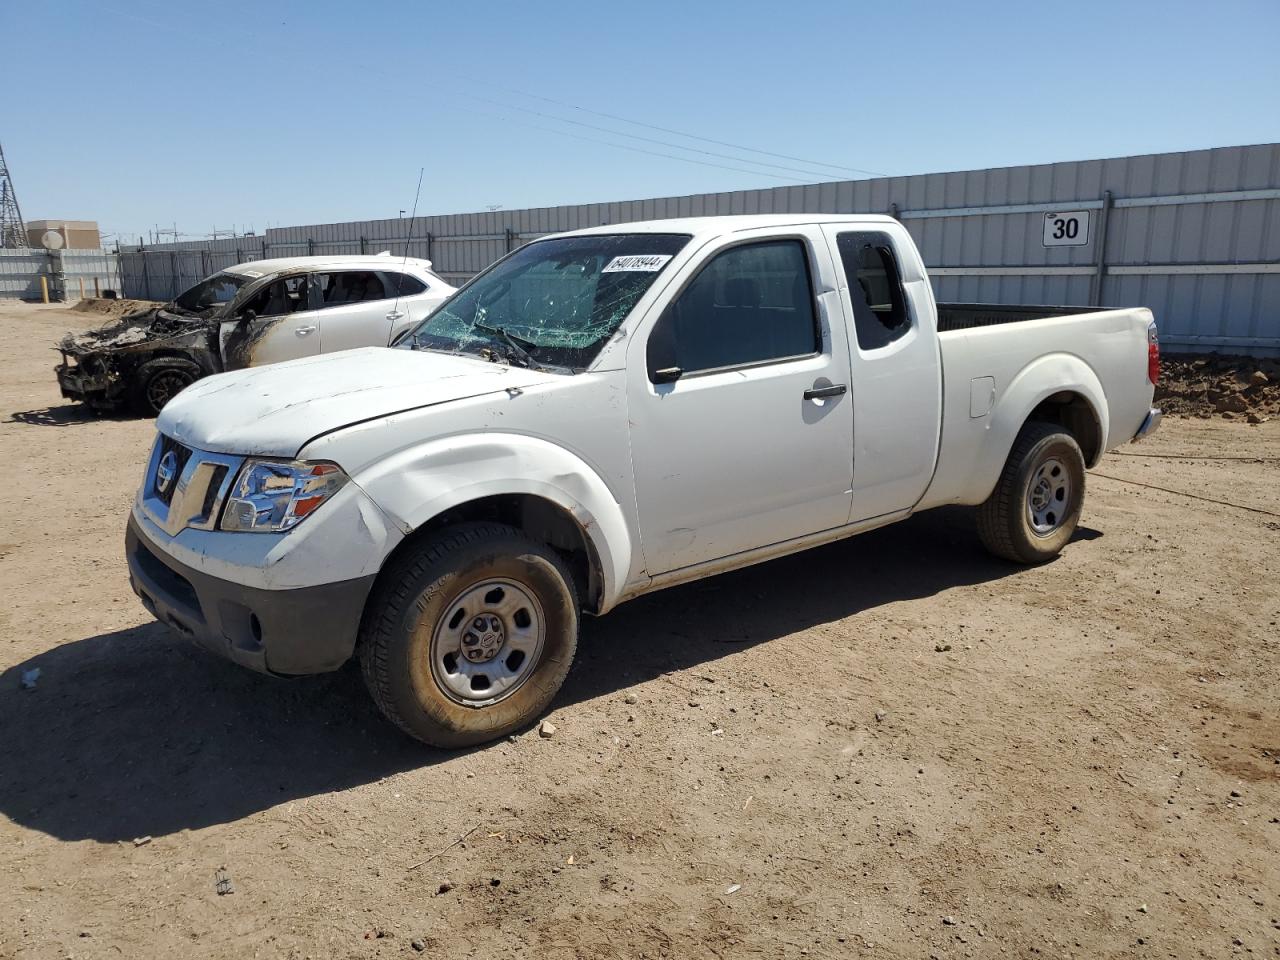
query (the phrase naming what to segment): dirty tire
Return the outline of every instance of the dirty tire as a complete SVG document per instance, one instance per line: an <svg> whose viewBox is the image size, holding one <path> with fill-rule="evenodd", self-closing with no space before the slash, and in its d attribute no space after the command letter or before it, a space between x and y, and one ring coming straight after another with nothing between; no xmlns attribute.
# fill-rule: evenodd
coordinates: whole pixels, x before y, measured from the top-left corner
<svg viewBox="0 0 1280 960"><path fill-rule="evenodd" d="M192 361L174 357L162 357L145 362L135 371L132 404L136 412L141 416L154 417L158 415L165 404L183 389L202 376L203 372L200 366Z"/></svg>
<svg viewBox="0 0 1280 960"><path fill-rule="evenodd" d="M548 546L528 538L514 528L496 523L470 523L448 528L399 557L380 578L366 610L361 629L359 656L366 685L382 713L405 733L434 747L459 748L494 740L528 725L544 711L567 676L576 650L580 611L573 579L563 559ZM536 605L543 624L542 641L524 679L500 700L487 705L465 705L447 691L433 666L433 638L448 627L443 618L480 585L497 581L515 583Z"/></svg>
<svg viewBox="0 0 1280 960"><path fill-rule="evenodd" d="M1057 424L1030 421L1019 432L993 493L977 510L978 530L983 544L994 555L1017 563L1038 564L1052 560L1070 540L1079 522L1085 491L1085 465L1083 455L1076 441ZM1055 464L1061 467L1068 493L1051 531L1036 532L1031 504L1032 485L1042 467Z"/></svg>

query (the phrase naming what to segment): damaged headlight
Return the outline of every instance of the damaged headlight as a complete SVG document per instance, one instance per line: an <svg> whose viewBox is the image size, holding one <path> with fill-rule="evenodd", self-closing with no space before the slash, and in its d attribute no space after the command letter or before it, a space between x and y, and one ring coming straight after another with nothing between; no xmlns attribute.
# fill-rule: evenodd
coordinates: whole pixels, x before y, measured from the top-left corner
<svg viewBox="0 0 1280 960"><path fill-rule="evenodd" d="M220 525L221 530L276 533L293 528L345 485L349 477L333 463L296 461L288 462L252 459L245 462L231 488Z"/></svg>

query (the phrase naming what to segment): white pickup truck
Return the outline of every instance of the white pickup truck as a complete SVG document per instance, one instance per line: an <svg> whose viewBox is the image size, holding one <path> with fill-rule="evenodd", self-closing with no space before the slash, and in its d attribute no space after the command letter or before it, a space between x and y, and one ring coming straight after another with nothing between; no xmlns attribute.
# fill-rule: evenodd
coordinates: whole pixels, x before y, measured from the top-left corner
<svg viewBox="0 0 1280 960"><path fill-rule="evenodd" d="M372 695L391 722L426 743L454 747L490 740L527 725L547 707L571 667L583 611L598 615L635 596L865 531L942 504L977 504L978 534L995 554L1022 564L1049 561L1070 541L1083 505L1086 471L1105 451L1149 433L1160 421L1151 404L1159 367L1155 325L1148 309L939 307L912 239L897 221L879 216L782 215L673 220L602 227L535 240L493 265L401 339L397 349L369 348L212 376L169 402L128 524L127 555L133 588L158 620L239 664L281 676L331 671L358 655Z"/></svg>

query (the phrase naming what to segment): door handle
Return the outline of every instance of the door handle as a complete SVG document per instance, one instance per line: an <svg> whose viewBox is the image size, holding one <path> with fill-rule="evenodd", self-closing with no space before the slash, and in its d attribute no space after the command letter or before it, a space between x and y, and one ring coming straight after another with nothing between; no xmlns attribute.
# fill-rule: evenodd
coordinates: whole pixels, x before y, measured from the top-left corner
<svg viewBox="0 0 1280 960"><path fill-rule="evenodd" d="M303 326L295 328L295 334L300 337L309 335L317 330L317 327L313 325Z"/></svg>
<svg viewBox="0 0 1280 960"><path fill-rule="evenodd" d="M386 318L393 321L401 319L407 315L404 312L394 311L387 314Z"/></svg>
<svg viewBox="0 0 1280 960"><path fill-rule="evenodd" d="M845 394L848 388L846 384L836 384L820 387L814 387L805 391L803 395L806 400L827 398L840 396Z"/></svg>

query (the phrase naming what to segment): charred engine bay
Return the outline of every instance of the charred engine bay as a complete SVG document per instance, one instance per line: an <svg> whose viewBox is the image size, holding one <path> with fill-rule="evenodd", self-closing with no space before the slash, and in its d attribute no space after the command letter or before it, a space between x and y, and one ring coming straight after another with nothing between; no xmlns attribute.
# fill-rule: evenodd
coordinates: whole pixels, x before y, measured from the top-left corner
<svg viewBox="0 0 1280 960"><path fill-rule="evenodd" d="M80 333L68 333L59 344L59 348L69 355L78 357L148 344L195 332L206 332L217 329L217 321L192 315L188 316L169 312L163 308L152 309L131 313L98 328Z"/></svg>
<svg viewBox="0 0 1280 960"><path fill-rule="evenodd" d="M113 408L128 400L135 387L134 375L148 361L163 357L170 357L195 363L205 375L222 369L218 348L219 320L212 317L177 312L165 307L156 307L126 315L99 328L81 333L69 333L57 344L63 359L57 370L63 395L98 408Z"/></svg>

